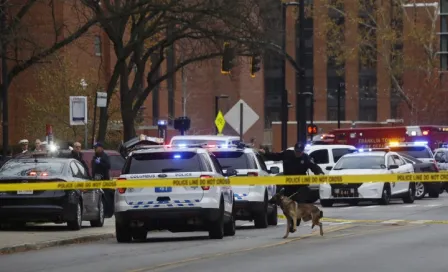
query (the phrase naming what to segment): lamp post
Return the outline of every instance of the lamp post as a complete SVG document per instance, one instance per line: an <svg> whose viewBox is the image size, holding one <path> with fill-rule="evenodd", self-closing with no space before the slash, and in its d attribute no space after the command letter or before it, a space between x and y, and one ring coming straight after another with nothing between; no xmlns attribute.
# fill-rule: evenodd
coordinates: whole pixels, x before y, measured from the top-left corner
<svg viewBox="0 0 448 272"><path fill-rule="evenodd" d="M222 95L215 96L215 118L216 118L219 112L219 99L228 99L229 97L228 95L220 94ZM218 130L215 126L215 134L218 134Z"/></svg>
<svg viewBox="0 0 448 272"><path fill-rule="evenodd" d="M7 155L7 150L9 147L9 119L8 88L8 73L6 57L7 45L6 39L2 39L1 44L1 62L2 94L2 115L3 145L3 150L2 154L4 159ZM4 35L6 34L7 25L6 4L6 0L1 0L0 5L0 22L1 34Z"/></svg>
<svg viewBox="0 0 448 272"><path fill-rule="evenodd" d="M84 140L84 145L86 149L88 145L88 122L86 122L85 125L85 136L84 134L85 139ZM80 81L80 85L83 90L87 90L86 89L88 85L84 78L83 77ZM88 117L86 117L86 120L88 120ZM86 105L85 105L86 107L88 106ZM95 102L96 104L96 101Z"/></svg>

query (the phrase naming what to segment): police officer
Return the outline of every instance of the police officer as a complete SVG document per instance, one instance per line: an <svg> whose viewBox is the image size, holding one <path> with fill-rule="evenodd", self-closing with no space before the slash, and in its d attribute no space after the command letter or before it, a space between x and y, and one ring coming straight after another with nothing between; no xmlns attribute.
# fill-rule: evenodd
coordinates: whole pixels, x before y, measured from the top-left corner
<svg viewBox="0 0 448 272"><path fill-rule="evenodd" d="M304 145L300 143L296 143L293 150L285 150L279 153L267 153L263 150L259 150L263 153L266 160L281 161L283 162L283 175L307 175L307 171L310 170L316 175L324 174L321 168L316 164L313 161L304 151ZM302 202L306 200L306 196L309 190L308 185L289 185L285 187L285 195L288 196L295 194L293 198L295 200L298 202Z"/></svg>
<svg viewBox="0 0 448 272"><path fill-rule="evenodd" d="M104 151L102 143L97 142L94 146L95 153L93 157L91 162L92 176L94 180L110 180L110 171L111 165L109 157ZM106 215L113 214L114 208L114 197L115 189L103 189L106 203L105 212Z"/></svg>
<svg viewBox="0 0 448 272"><path fill-rule="evenodd" d="M81 151L82 147L80 142L75 142L73 145L73 150L71 150L71 152L70 156L75 159L79 161L84 167L87 172L89 171L89 169L86 162L85 162L83 158L83 154Z"/></svg>

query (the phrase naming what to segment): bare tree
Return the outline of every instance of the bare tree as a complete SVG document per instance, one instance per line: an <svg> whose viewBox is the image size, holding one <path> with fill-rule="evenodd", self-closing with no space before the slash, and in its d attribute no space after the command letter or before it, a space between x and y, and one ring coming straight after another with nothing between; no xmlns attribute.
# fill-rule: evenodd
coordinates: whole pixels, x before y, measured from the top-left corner
<svg viewBox="0 0 448 272"><path fill-rule="evenodd" d="M399 96L405 103L410 112L414 114L427 108L430 103L427 99L424 106L422 97L428 95L428 89L437 88L436 71L439 64L437 53L438 44L437 27L439 8L437 3L424 4L413 1L401 0L380 1L370 0L363 0L352 4L356 6L357 12L353 12L353 7L343 6L348 1L338 0L320 0L328 10L325 33L319 33L327 37L327 53L329 61L333 62L334 66L339 67L340 74L344 74L344 66L346 61L359 58L361 70L366 69L384 69L390 77L391 85L391 95ZM405 73L414 73L422 78L420 88L406 88L403 84L403 77ZM344 40L345 30L348 24L357 24L356 45L350 45Z"/></svg>

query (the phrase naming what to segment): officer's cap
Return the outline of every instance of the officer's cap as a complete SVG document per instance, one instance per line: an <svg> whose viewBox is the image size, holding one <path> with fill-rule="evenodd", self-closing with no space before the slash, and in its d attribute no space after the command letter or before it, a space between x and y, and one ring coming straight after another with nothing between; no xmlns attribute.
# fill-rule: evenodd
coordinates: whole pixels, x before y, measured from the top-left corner
<svg viewBox="0 0 448 272"><path fill-rule="evenodd" d="M29 144L29 141L27 139L23 139L19 141L19 144L24 145Z"/></svg>
<svg viewBox="0 0 448 272"><path fill-rule="evenodd" d="M304 145L301 143L296 143L294 147L294 151L299 152L303 152L304 150Z"/></svg>

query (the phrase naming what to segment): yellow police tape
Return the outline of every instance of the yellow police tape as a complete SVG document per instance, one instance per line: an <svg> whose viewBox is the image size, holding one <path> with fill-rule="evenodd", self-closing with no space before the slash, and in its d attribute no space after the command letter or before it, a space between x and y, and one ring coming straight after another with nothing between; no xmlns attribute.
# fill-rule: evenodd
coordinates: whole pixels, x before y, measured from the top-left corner
<svg viewBox="0 0 448 272"><path fill-rule="evenodd" d="M297 185L320 184L346 184L353 183L386 182L392 183L401 182L443 182L448 181L448 172L440 173L410 174L356 175L328 175L306 176L273 176L214 178L206 178L208 179L180 177L173 179L149 179L157 176L149 174L136 175L127 180L90 181L78 182L80 181L66 182L33 182L33 179L27 179L14 183L4 183L0 184L0 192L24 190L61 190L94 189L137 188L154 187L173 187L196 186L228 186L251 185Z"/></svg>

